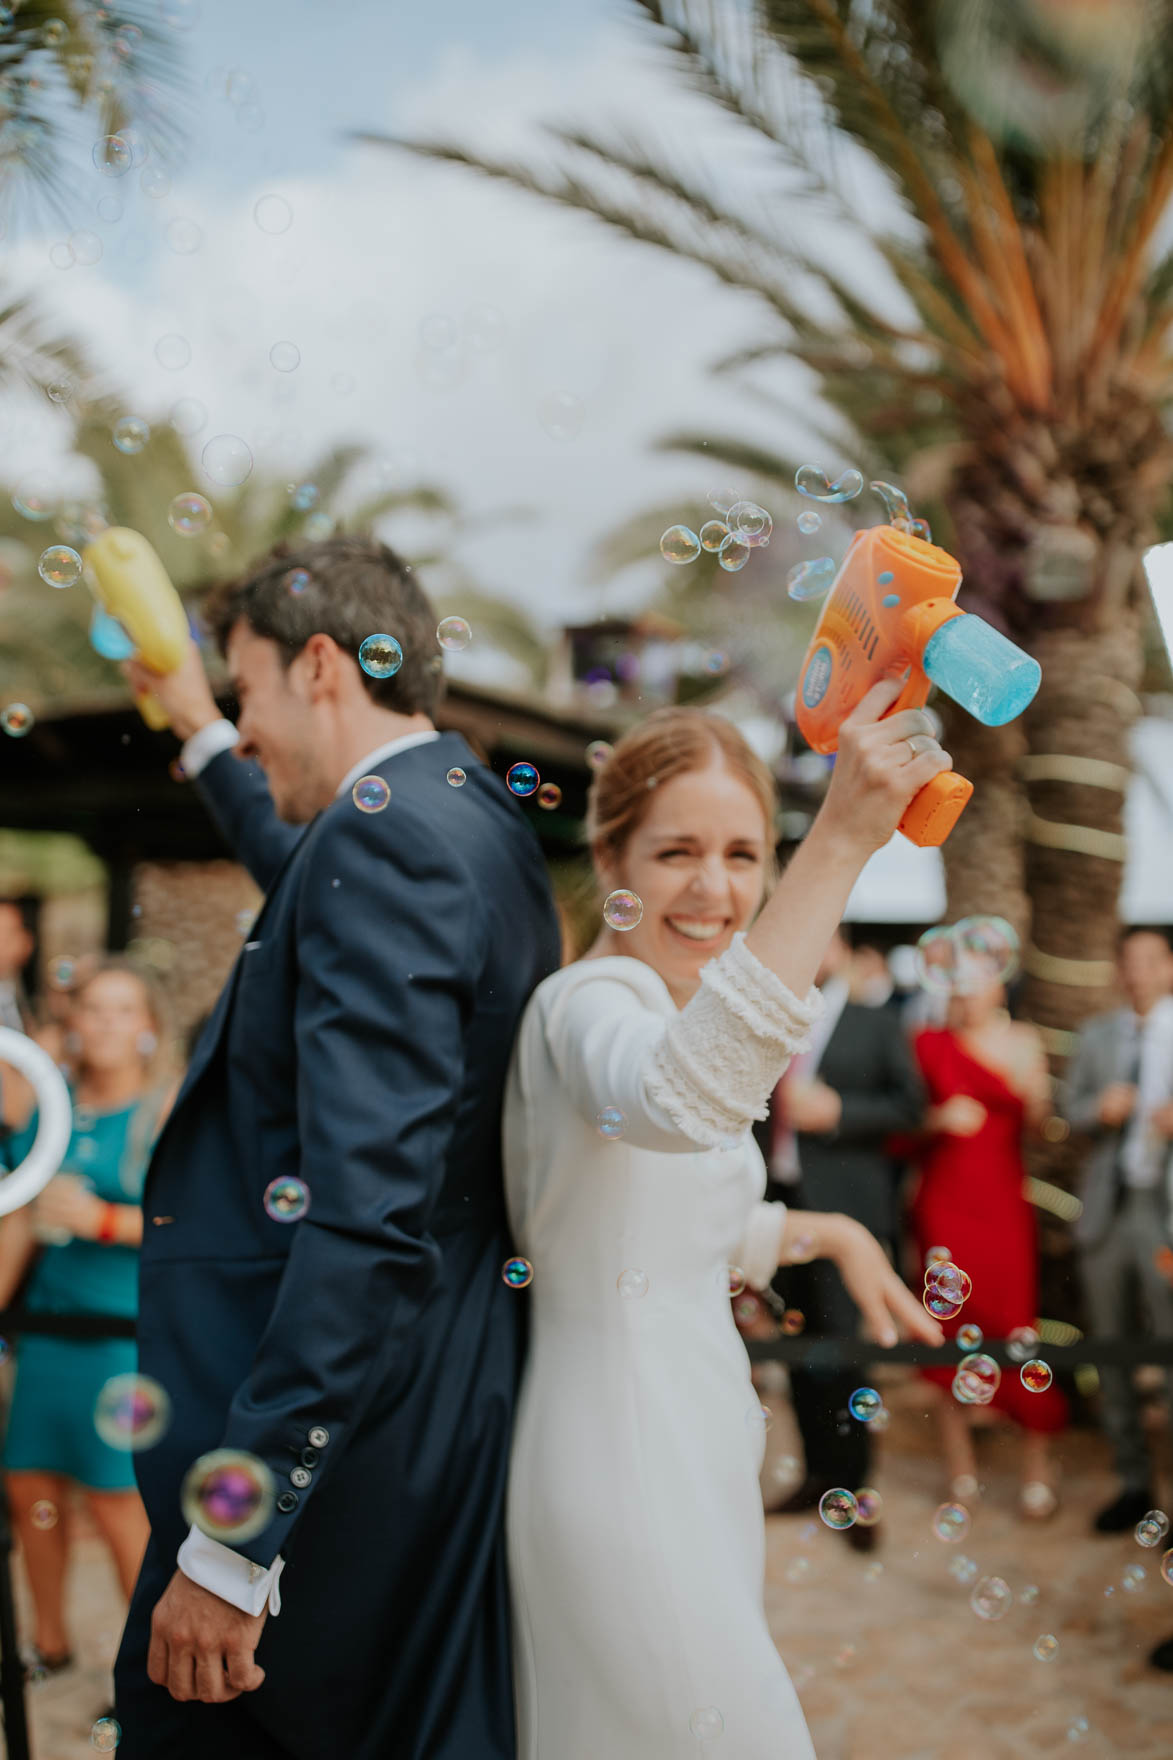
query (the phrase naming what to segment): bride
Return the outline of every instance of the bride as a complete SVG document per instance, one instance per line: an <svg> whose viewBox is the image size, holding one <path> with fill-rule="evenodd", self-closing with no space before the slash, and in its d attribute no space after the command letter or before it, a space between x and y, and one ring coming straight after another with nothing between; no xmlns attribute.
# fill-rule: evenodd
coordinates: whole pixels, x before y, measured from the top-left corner
<svg viewBox="0 0 1173 1760"><path fill-rule="evenodd" d="M876 685L844 727L832 782L817 821L769 897L776 800L771 776L730 724L696 709L661 710L621 740L593 784L587 828L600 887L636 894L643 914L631 929L604 927L587 957L546 979L530 1000L515 1050L505 1110L506 1187L519 1252L532 1263L532 1336L513 1448L508 1507L520 1760L814 1760L806 1724L763 1615L764 1529L759 1489L763 1420L728 1303L731 1265L761 1288L780 1263L823 1256L835 1260L874 1340L885 1346L902 1330L933 1344L942 1334L890 1268L877 1242L852 1219L764 1203L765 1168L750 1132L790 1056L804 1047L820 1006L813 976L865 860L888 840L911 797L949 763L919 710L881 719L900 686Z"/></svg>

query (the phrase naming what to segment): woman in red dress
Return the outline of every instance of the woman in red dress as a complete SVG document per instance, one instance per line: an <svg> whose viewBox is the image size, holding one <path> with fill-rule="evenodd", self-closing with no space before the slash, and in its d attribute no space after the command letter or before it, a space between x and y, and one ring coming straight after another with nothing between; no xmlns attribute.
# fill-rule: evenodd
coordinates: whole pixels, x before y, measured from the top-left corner
<svg viewBox="0 0 1173 1760"><path fill-rule="evenodd" d="M920 1032L913 1043L931 1104L919 1157L921 1175L912 1206L912 1225L923 1265L931 1249L943 1247L972 1280L972 1292L955 1319L942 1323L951 1339L961 1325L976 1325L988 1340L1004 1339L1017 1329L1036 1326L1038 1303L1038 1252L1034 1212L1024 1193L1023 1137L1051 1111L1049 1080L1041 1041L1035 1029L1008 1017L1002 983L983 981L952 994L946 1028ZM1034 1394L1021 1383L1017 1364L1007 1364L991 1404L1023 1429L1021 1509L1026 1516L1045 1519L1057 1508L1048 1438L1066 1425L1066 1401L1057 1386ZM922 1372L941 1389L939 1407L942 1443L953 1495L963 1501L977 1492L976 1464L968 1408L953 1397L953 1368L931 1368Z"/></svg>

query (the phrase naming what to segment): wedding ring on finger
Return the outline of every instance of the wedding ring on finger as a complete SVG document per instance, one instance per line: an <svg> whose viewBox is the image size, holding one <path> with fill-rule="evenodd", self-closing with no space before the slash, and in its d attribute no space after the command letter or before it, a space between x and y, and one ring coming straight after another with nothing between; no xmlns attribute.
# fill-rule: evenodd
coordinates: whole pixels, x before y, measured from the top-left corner
<svg viewBox="0 0 1173 1760"><path fill-rule="evenodd" d="M909 761L913 761L920 755L926 752L941 749L938 741L931 733L909 735L905 741L909 749L910 755Z"/></svg>

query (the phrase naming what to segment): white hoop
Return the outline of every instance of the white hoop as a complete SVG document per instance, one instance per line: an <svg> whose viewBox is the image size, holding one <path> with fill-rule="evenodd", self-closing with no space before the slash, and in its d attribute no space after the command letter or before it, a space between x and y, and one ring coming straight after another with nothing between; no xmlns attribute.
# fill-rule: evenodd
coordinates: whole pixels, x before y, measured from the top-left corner
<svg viewBox="0 0 1173 1760"><path fill-rule="evenodd" d="M11 1213L38 1196L58 1170L65 1156L72 1132L72 1105L65 1081L50 1056L32 1040L13 1029L0 1027L0 1063L10 1064L29 1080L35 1092L38 1109L38 1123L34 1141L23 1161L9 1173L0 1172L0 1215Z"/></svg>

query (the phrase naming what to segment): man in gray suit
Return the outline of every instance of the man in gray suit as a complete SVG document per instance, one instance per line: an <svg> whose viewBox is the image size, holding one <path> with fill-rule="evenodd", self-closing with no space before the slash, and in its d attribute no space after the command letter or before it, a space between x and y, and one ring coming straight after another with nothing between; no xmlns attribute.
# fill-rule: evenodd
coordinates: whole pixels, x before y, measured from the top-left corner
<svg viewBox="0 0 1173 1760"><path fill-rule="evenodd" d="M1086 1021L1067 1077L1064 1111L1071 1128L1091 1138L1082 1184L1083 1212L1076 1229L1088 1313L1093 1331L1102 1337L1131 1334L1139 1296L1153 1335L1173 1338L1173 1290L1157 1268L1155 1255L1168 1241L1166 1172L1173 1121L1173 951L1163 932L1136 927L1124 933L1119 948L1119 981L1127 1006ZM1127 1532L1153 1505L1150 1465L1131 1371L1107 1366L1101 1372L1102 1414L1122 1483L1121 1494L1095 1517L1096 1532Z"/></svg>

